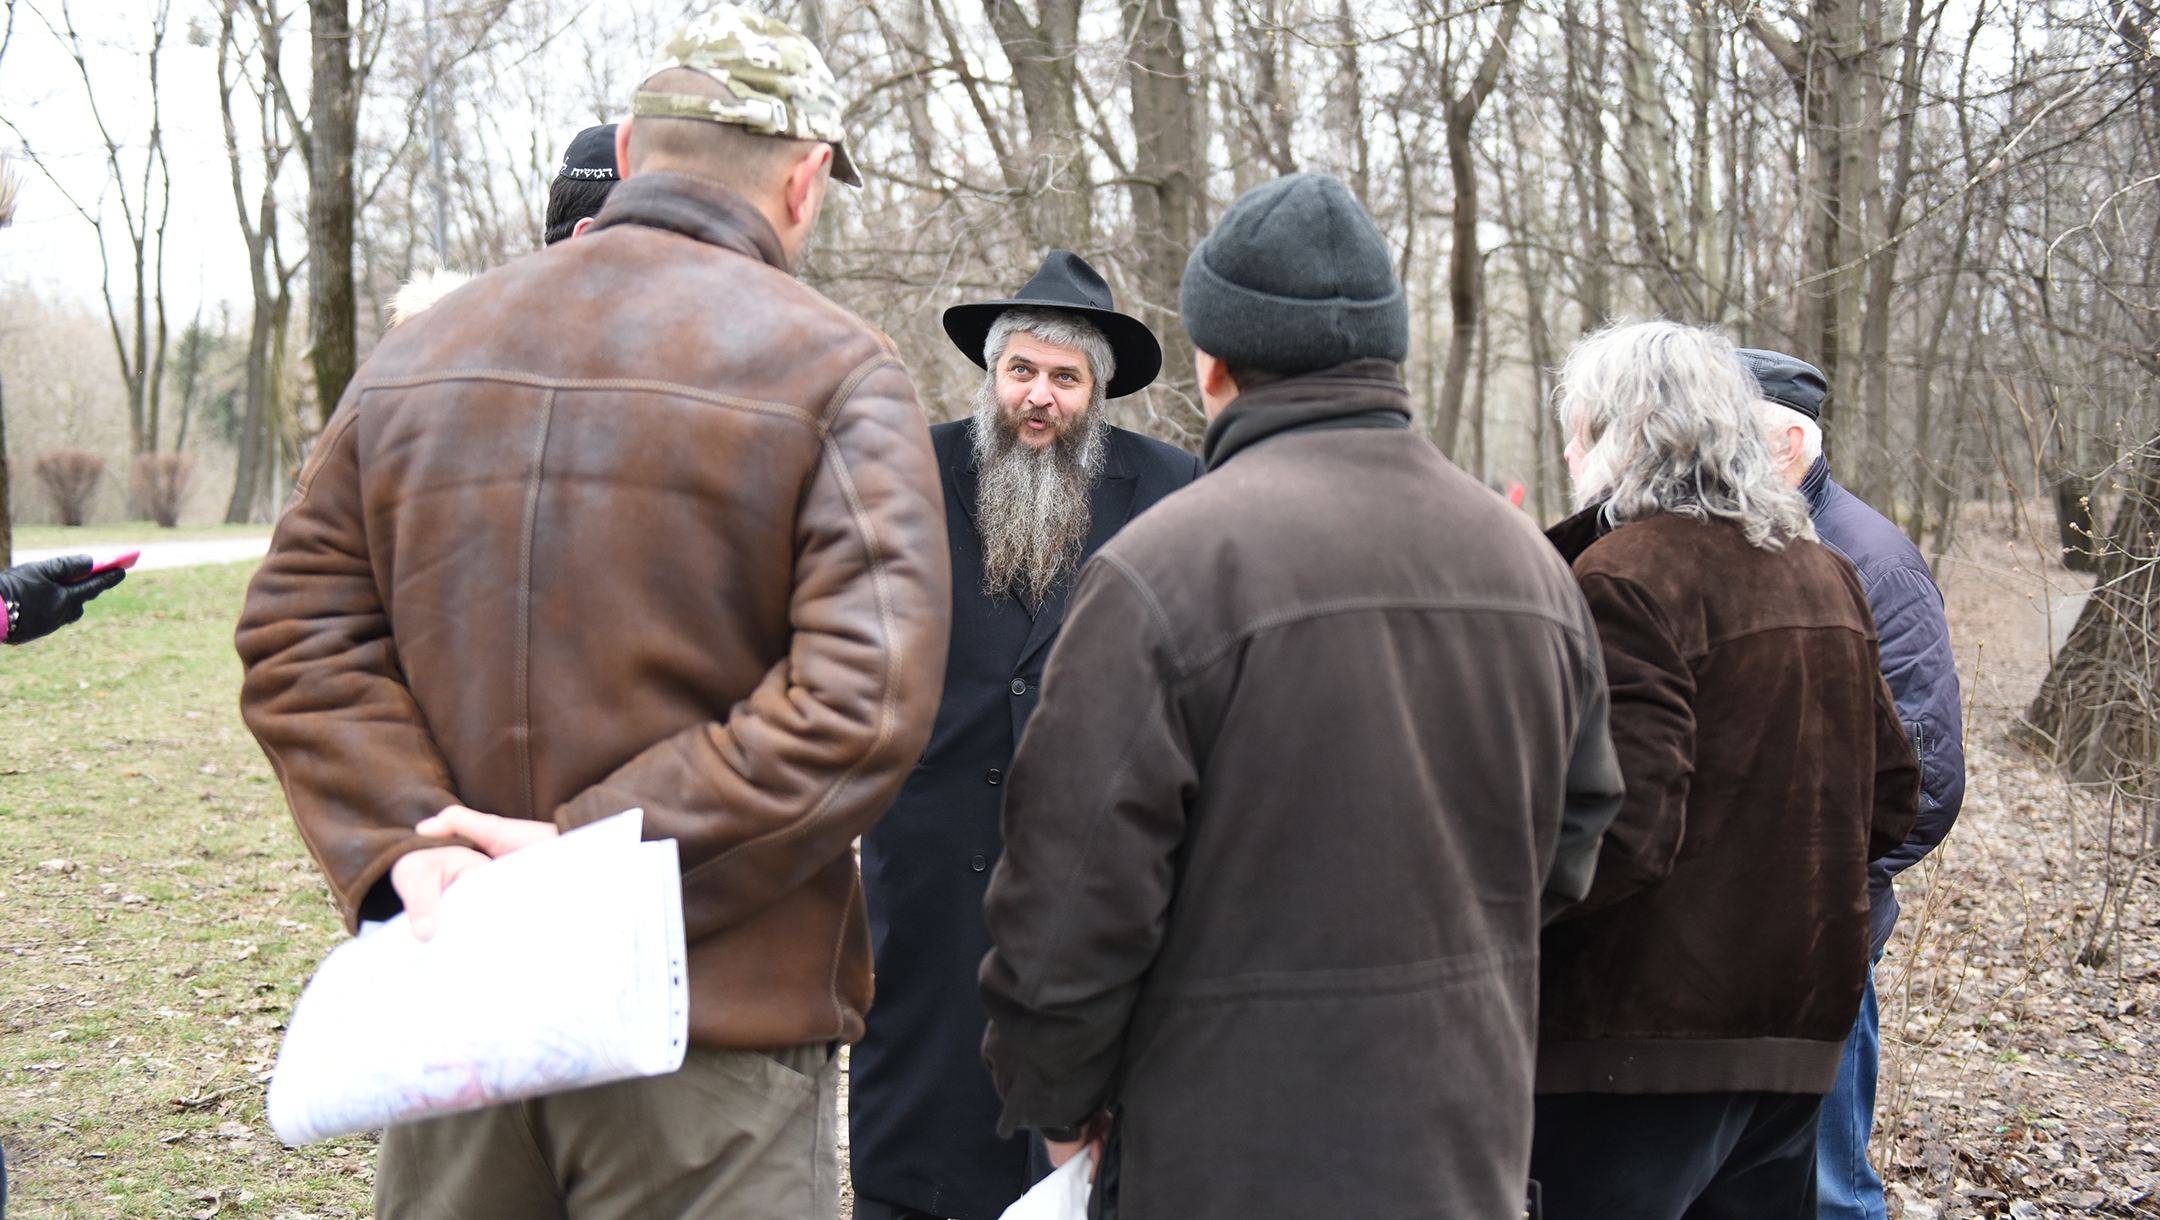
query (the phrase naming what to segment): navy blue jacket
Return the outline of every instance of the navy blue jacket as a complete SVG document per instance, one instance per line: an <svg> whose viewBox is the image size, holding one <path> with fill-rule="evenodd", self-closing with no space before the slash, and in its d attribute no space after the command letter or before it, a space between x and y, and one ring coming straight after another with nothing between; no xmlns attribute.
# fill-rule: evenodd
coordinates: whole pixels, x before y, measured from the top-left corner
<svg viewBox="0 0 2160 1220"><path fill-rule="evenodd" d="M1922 766L1922 789L1918 819L1904 845L1870 865L1871 953L1880 955L1900 912L1891 879L1932 851L1948 835L1960 811L1965 783L1959 686L1942 597L1920 552L1893 523L1830 479L1827 461L1819 458L1802 484L1821 541L1847 558L1856 568L1878 629L1882 671Z"/></svg>
<svg viewBox="0 0 2160 1220"><path fill-rule="evenodd" d="M983 592L983 543L975 527L976 473L969 420L930 428L942 478L953 567L953 618L943 696L929 745L888 813L863 840L862 863L875 956L876 992L864 1038L851 1051L849 1105L852 1184L857 1195L958 1220L993 1220L1035 1181L1026 1134L1003 1140L995 1134L1001 1104L981 1055L986 1020L977 985L977 969L991 946L982 911L985 886L1002 850L1000 818L1002 783L1026 722L1038 703L1042 671L1063 619L1069 579L1032 613L1012 595L993 600ZM1199 457L1124 429L1110 430L1104 470L1091 495L1091 525L1083 560L1133 518L1203 473Z"/></svg>

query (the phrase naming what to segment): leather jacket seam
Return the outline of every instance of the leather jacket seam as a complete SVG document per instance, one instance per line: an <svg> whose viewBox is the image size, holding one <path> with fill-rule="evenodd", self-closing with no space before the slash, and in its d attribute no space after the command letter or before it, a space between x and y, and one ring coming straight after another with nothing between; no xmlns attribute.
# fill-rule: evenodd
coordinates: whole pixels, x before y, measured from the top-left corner
<svg viewBox="0 0 2160 1220"><path fill-rule="evenodd" d="M816 426L822 439L828 432L832 422L846 402L851 399L862 382L874 371L894 358L889 354L883 353L866 360L857 366L841 381L817 419Z"/></svg>
<svg viewBox="0 0 2160 1220"><path fill-rule="evenodd" d="M534 773L531 744L531 625L534 546L545 457L551 429L556 390L550 388L543 399L531 457L531 468L526 490L520 544L513 668L516 691L516 720L513 730L520 791L520 817L535 817Z"/></svg>
<svg viewBox="0 0 2160 1220"><path fill-rule="evenodd" d="M343 413L343 418L333 418L330 428L319 438L310 453L310 460L304 464L295 484L295 494L287 510L306 500L320 466L313 458L316 453L322 454L325 462L329 459L329 455L353 426L357 418L357 409Z"/></svg>
<svg viewBox="0 0 2160 1220"><path fill-rule="evenodd" d="M676 382L636 378L558 378L503 369L465 369L387 378L370 382L361 393L462 380L496 381L552 390L613 389L636 390L673 395L722 406L793 419L819 431L821 422L804 410L788 404L735 397Z"/></svg>

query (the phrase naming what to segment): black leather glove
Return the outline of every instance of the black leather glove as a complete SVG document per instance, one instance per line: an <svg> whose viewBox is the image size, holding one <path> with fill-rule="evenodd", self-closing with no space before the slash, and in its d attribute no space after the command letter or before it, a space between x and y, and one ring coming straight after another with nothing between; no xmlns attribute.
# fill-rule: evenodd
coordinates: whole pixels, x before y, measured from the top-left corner
<svg viewBox="0 0 2160 1220"><path fill-rule="evenodd" d="M5 643L13 645L37 639L82 618L84 604L123 581L126 572L117 569L82 579L95 565L90 556L78 554L0 570L0 600L5 602L8 624Z"/></svg>

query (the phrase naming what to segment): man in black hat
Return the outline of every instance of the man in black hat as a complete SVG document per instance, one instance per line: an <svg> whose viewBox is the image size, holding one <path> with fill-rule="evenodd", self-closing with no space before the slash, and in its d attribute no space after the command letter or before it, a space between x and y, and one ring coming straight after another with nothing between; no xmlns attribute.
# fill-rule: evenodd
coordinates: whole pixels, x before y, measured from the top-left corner
<svg viewBox="0 0 2160 1220"><path fill-rule="evenodd" d="M1106 281L1080 256L1058 249L1015 298L956 306L944 314L945 329L962 351L985 369L969 418L930 429L942 476L953 567L953 624L943 694L931 742L893 807L863 841L862 862L876 958L877 999L850 1064L851 1175L861 1220L924 1216L993 1220L1038 1177L1027 1136L997 1137L999 1102L980 1055L986 1018L977 991L976 970L990 944L981 909L988 873L1001 854L999 819L1003 776L1038 697L1042 668L1059 628L1071 579L1081 563L1131 519L1202 473L1198 458L1108 423L1103 403L1147 387L1161 368L1160 346L1142 322L1116 312Z"/></svg>
<svg viewBox="0 0 2160 1220"><path fill-rule="evenodd" d="M606 124L583 129L569 144L557 177L551 184L545 219L544 244L551 245L583 233L593 222L620 177L616 155L617 124Z"/></svg>
<svg viewBox="0 0 2160 1220"><path fill-rule="evenodd" d="M1764 349L1740 349L1738 354L1755 377L1762 396L1758 409L1772 455L1789 483L1807 497L1820 541L1853 563L1870 605L1879 640L1881 669L1921 765L1920 810L1903 845L1869 864L1870 968L1858 1015L1846 1043L1835 1086L1824 1102L1817 1136L1818 1212L1821 1220L1883 1220L1888 1214L1882 1179L1868 1161L1879 1059L1879 1017L1872 968L1887 944L1901 910L1892 880L1942 843L1961 810L1964 782L1960 690L1942 596L1921 553L1895 524L1832 480L1823 450L1820 415L1830 387L1819 369L1790 355Z"/></svg>

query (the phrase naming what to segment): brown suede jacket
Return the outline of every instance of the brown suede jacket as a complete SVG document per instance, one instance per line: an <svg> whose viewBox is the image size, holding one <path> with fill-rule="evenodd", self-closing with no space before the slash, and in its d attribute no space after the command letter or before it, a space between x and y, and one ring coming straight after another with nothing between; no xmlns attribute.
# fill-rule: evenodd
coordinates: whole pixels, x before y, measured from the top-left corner
<svg viewBox="0 0 2160 1220"><path fill-rule="evenodd" d="M1626 785L1626 801L1605 835L1589 897L1545 930L1541 957L1539 1092L1829 1092L1861 997L1870 944L1866 863L1901 844L1916 815L1920 769L1881 673L1870 606L1850 563L1815 541L1795 541L1774 552L1751 546L1735 524L1665 513L1603 533L1590 509L1548 533L1572 564L1597 624L1610 691L1612 735Z"/></svg>
<svg viewBox="0 0 2160 1220"><path fill-rule="evenodd" d="M386 873L404 852L442 844L410 829L449 803L572 828L635 806L645 809L645 836L679 841L690 966L692 1041L758 1049L860 1036L872 989L869 939L851 841L881 816L924 746L940 693L951 594L941 488L915 391L886 337L791 277L772 227L747 203L704 178L659 172L624 181L590 234L490 272L389 333L353 382L314 451L248 596L236 638L246 671L241 710L282 780L298 824L350 925L398 909Z"/></svg>

